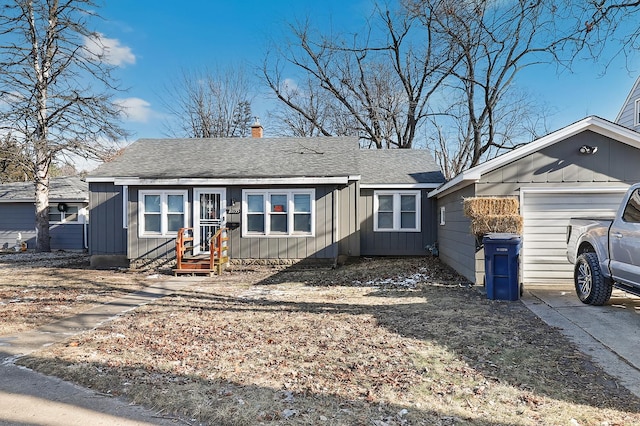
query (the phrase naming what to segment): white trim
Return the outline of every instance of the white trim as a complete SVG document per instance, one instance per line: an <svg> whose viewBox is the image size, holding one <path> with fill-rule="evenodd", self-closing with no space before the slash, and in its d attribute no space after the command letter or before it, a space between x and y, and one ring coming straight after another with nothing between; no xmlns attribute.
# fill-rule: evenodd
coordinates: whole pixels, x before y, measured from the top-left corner
<svg viewBox="0 0 640 426"><path fill-rule="evenodd" d="M87 177L86 181L90 183L97 182L112 182L116 185L143 186L170 186L174 185L197 186L205 185L223 187L235 185L305 185L328 184L347 184L353 180L359 180L359 176L316 177L298 177L276 178L172 178L160 179L129 177Z"/></svg>
<svg viewBox="0 0 640 426"><path fill-rule="evenodd" d="M177 234L173 231L168 231L167 215L168 215L166 199L168 195L183 195L183 227L187 226L189 213L188 206L188 190L138 190L138 238L164 238L174 236ZM144 195L160 195L160 221L161 219L160 233L145 233L144 226Z"/></svg>
<svg viewBox="0 0 640 426"><path fill-rule="evenodd" d="M582 187L578 186L556 187L520 187L519 200L521 211L525 203L525 197L526 193L547 193L551 194L568 193L608 193L621 192L623 193L627 191L630 185L625 186L597 187Z"/></svg>
<svg viewBox="0 0 640 426"><path fill-rule="evenodd" d="M590 116L559 130L486 162L461 173L453 179L435 190L429 193L429 197L436 196L440 197L462 188L479 180L485 174L526 156L584 131L589 130L615 140L640 149L640 133L595 116Z"/></svg>
<svg viewBox="0 0 640 426"><path fill-rule="evenodd" d="M50 204L55 203L67 203L84 204L88 204L89 200L87 199L74 199L56 198L54 199L50 198L49 201ZM0 204L5 203L30 203L35 204L34 198L15 198L13 199L0 199Z"/></svg>
<svg viewBox="0 0 640 426"><path fill-rule="evenodd" d="M441 206L439 212L439 225L442 226L446 225L446 208L445 206Z"/></svg>
<svg viewBox="0 0 640 426"><path fill-rule="evenodd" d="M402 184L365 184L361 183L359 188L366 189L434 189L439 187L443 183L424 183Z"/></svg>
<svg viewBox="0 0 640 426"><path fill-rule="evenodd" d="M123 229L128 229L128 203L129 199L128 194L128 187L129 186L126 185L122 186L122 210L123 218L122 216L123 224Z"/></svg>
<svg viewBox="0 0 640 426"><path fill-rule="evenodd" d="M634 126L640 126L640 99L636 99L634 102Z"/></svg>
<svg viewBox="0 0 640 426"><path fill-rule="evenodd" d="M316 209L315 189L311 188L289 189L285 188L281 189L275 188L270 189L242 189L242 199L241 234L243 238L304 238L315 237ZM287 233L270 233L270 221L268 220L270 213L270 195L287 195ZM294 227L294 194L304 194L310 196L310 233L296 233L293 231ZM248 219L247 221L248 208L247 195L263 195L263 199L264 233L249 233L247 229Z"/></svg>
<svg viewBox="0 0 640 426"><path fill-rule="evenodd" d="M373 202L373 206L374 232L421 232L421 198L422 196L421 191L400 191L382 190L380 191L374 191ZM379 228L378 224L379 196L382 195L393 195L393 228ZM401 195L413 195L415 198L416 207L415 212L416 218L415 228L401 228Z"/></svg>
<svg viewBox="0 0 640 426"><path fill-rule="evenodd" d="M211 194L220 194L220 227L222 228L226 227L226 215L227 209L226 192L226 188L195 188L193 196L193 233L194 239L193 243L194 249L194 254L199 254L200 252L199 248L201 243L200 238L200 195L204 193Z"/></svg>

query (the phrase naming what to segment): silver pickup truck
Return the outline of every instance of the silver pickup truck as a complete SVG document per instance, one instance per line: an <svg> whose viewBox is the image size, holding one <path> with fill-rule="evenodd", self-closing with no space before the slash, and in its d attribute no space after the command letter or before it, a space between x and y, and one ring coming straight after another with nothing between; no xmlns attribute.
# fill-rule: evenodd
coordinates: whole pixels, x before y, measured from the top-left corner
<svg viewBox="0 0 640 426"><path fill-rule="evenodd" d="M574 266L574 278L577 295L584 304L601 305L608 301L614 286L633 294L640 296L640 182L628 189L615 217L611 218L572 218L567 228L567 258Z"/></svg>

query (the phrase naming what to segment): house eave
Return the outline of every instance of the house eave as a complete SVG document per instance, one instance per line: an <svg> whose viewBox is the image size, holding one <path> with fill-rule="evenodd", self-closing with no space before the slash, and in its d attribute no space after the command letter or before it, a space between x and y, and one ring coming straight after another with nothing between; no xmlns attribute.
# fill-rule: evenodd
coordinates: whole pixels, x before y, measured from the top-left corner
<svg viewBox="0 0 640 426"><path fill-rule="evenodd" d="M360 188L365 189L434 189L441 185L440 183L406 183L404 184L360 184Z"/></svg>
<svg viewBox="0 0 640 426"><path fill-rule="evenodd" d="M87 177L87 182L94 183L108 182L116 185L139 186L243 186L266 185L293 185L346 184L354 180L359 180L360 176L349 176L317 177L279 177L269 178L162 178L158 179L152 178L124 177Z"/></svg>

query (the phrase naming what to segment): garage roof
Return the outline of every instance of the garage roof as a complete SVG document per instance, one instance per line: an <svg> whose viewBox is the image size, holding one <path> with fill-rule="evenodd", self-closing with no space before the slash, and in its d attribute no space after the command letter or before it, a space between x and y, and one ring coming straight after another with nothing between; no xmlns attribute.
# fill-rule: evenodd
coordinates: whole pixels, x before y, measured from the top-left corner
<svg viewBox="0 0 640 426"><path fill-rule="evenodd" d="M590 116L520 147L500 156L474 167L461 173L435 190L429 193L429 197L440 197L465 187L480 180L483 174L491 172L503 166L570 137L585 131L591 131L627 144L640 149L640 133L634 131L602 118L595 116Z"/></svg>

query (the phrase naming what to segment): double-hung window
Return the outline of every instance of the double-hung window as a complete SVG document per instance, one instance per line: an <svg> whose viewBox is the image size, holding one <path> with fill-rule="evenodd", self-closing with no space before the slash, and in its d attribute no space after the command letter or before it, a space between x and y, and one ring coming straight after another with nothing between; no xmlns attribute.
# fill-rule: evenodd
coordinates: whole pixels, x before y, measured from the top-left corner
<svg viewBox="0 0 640 426"><path fill-rule="evenodd" d="M420 191L374 191L374 231L381 232L419 232L421 228L420 221L420 207L421 203L420 196Z"/></svg>
<svg viewBox="0 0 640 426"><path fill-rule="evenodd" d="M244 190L243 195L243 236L312 236L314 232L314 214L315 190Z"/></svg>
<svg viewBox="0 0 640 426"><path fill-rule="evenodd" d="M160 191L147 190L139 192L139 235L145 237L172 236L179 231L179 229L186 226L187 213L187 192L178 190L168 191Z"/></svg>

